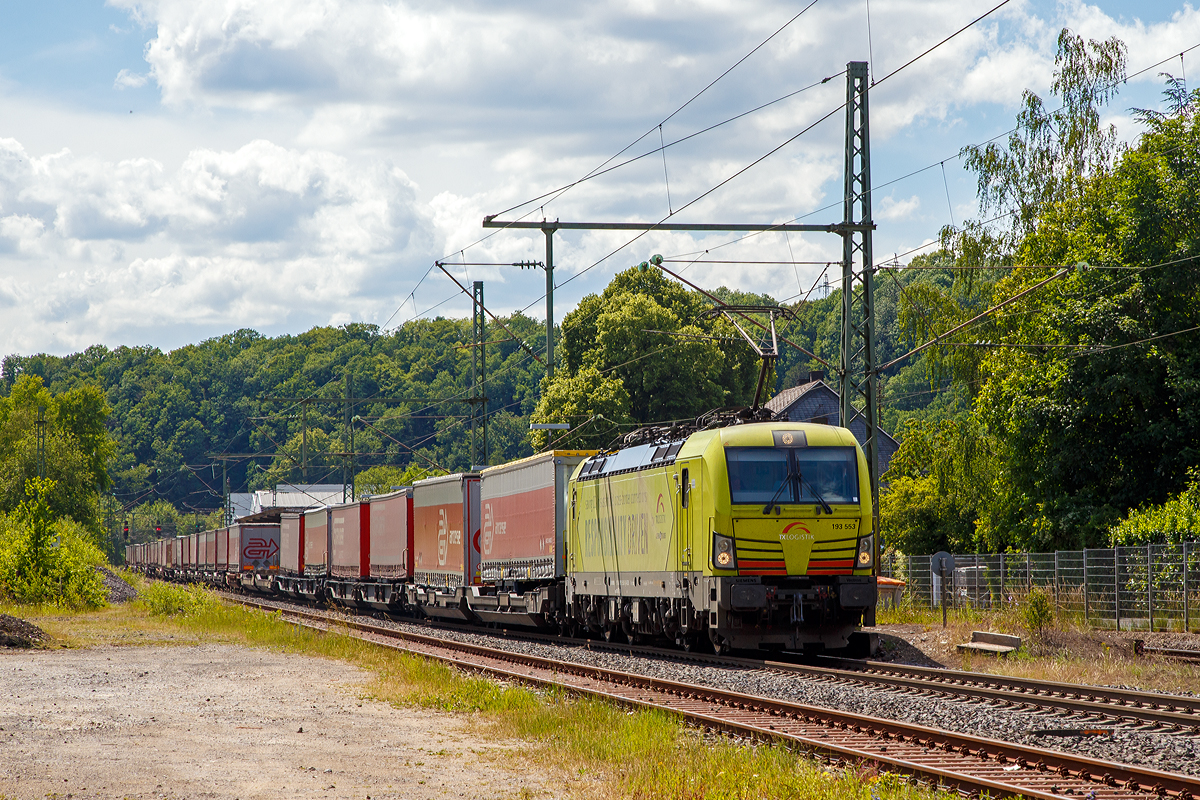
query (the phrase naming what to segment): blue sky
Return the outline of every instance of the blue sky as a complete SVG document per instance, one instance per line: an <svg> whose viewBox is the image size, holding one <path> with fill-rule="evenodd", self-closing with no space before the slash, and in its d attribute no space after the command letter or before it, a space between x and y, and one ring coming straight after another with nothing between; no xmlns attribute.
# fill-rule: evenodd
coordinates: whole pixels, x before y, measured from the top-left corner
<svg viewBox="0 0 1200 800"><path fill-rule="evenodd" d="M582 176L648 129L655 132L629 152L657 145L659 121L808 4L795 2L388 2L336 0L117 0L46 4L8 3L0 40L0 353L73 352L92 344L150 344L167 349L246 326L271 334L355 321L394 325L419 313L465 315L468 303L440 273L423 279L435 258L485 263L541 257L541 237L504 231L480 244L482 218ZM1090 38L1120 37L1128 44L1130 72L1200 43L1200 15L1188 4L1017 0L871 93L875 185L946 159L941 165L876 192L877 259L931 242L942 225L975 216L974 184L955 157L962 146L1010 128L1023 88L1046 95L1052 72L1055 35L1064 25ZM848 60L869 60L880 77L995 4L942 0L872 0L870 43L864 3L821 1L662 128L667 142L840 72ZM679 221L781 222L839 201L842 119L837 116L678 216ZM628 235L579 233L556 239L558 317L621 269L659 251L668 257L721 248L707 260L817 262L838 257L839 241L828 235L761 236L730 245L730 237L655 233L622 250ZM666 151L672 207L677 208L799 131L843 100L845 79L839 78ZM663 160L658 154L574 189L533 215L566 220L658 220L669 210ZM687 274L706 287L722 284L787 297L818 278L820 265L707 264L699 262ZM1158 104L1162 71L1200 73L1200 49L1128 83L1108 112L1122 139L1138 135L1128 109ZM486 280L489 304L498 312L527 307L541 317L539 279L508 268L463 267L460 277ZM837 208L811 216L812 221L836 221Z"/></svg>

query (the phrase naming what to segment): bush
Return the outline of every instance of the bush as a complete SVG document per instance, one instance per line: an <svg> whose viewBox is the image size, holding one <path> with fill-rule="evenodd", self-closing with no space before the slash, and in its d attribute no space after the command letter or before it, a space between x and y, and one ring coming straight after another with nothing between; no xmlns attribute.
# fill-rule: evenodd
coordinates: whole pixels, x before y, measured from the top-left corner
<svg viewBox="0 0 1200 800"><path fill-rule="evenodd" d="M1125 518L1110 529L1110 543L1115 546L1124 546L1183 542L1200 538L1200 469L1194 468L1188 471L1188 482L1183 492L1170 498L1161 505L1149 505L1130 512Z"/></svg>
<svg viewBox="0 0 1200 800"><path fill-rule="evenodd" d="M178 586L156 582L149 582L141 589L140 596L152 615L165 616L195 616L215 608L218 602L212 592L200 586Z"/></svg>
<svg viewBox="0 0 1200 800"><path fill-rule="evenodd" d="M1036 635L1040 636L1044 629L1054 620L1054 607L1050 598L1043 589L1035 587L1030 591L1025 600L1022 609L1023 619L1028 630Z"/></svg>
<svg viewBox="0 0 1200 800"><path fill-rule="evenodd" d="M0 595L21 604L48 604L69 608L99 607L107 604L107 591L97 567L107 562L104 555L96 546L89 531L70 518L54 519L47 499L56 484L52 480L32 479L27 482L27 498L10 517L0 516Z"/></svg>

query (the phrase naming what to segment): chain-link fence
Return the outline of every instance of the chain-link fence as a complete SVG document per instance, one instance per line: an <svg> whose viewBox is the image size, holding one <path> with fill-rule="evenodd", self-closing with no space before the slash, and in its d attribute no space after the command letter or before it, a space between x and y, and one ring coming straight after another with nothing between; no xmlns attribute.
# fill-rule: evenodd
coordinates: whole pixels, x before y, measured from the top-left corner
<svg viewBox="0 0 1200 800"><path fill-rule="evenodd" d="M932 557L889 554L881 564L881 575L906 581L905 602L921 607L938 608L945 602L947 606L995 609L1020 603L1032 588L1039 587L1051 596L1061 612L1071 613L1090 626L1120 630L1193 630L1200 625L1200 543L1186 543L1046 553L955 554L953 571L943 576L934 572Z"/></svg>

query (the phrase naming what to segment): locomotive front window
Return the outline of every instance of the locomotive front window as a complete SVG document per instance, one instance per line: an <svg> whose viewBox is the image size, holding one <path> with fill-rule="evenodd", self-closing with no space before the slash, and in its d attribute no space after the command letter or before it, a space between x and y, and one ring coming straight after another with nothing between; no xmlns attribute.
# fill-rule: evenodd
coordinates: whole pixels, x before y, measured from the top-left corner
<svg viewBox="0 0 1200 800"><path fill-rule="evenodd" d="M802 477L800 503L817 502L818 496L829 504L857 504L859 500L857 461L857 450L852 447L812 447L793 450L797 470Z"/></svg>
<svg viewBox="0 0 1200 800"><path fill-rule="evenodd" d="M731 447L725 449L732 504L765 504L774 501L781 504L816 503L819 497L827 503L858 504L859 500L856 448L850 447L817 447L795 448L755 447Z"/></svg>
<svg viewBox="0 0 1200 800"><path fill-rule="evenodd" d="M758 447L725 448L732 504L765 504L775 498L782 503L795 503L795 491L789 467L789 450L780 448Z"/></svg>

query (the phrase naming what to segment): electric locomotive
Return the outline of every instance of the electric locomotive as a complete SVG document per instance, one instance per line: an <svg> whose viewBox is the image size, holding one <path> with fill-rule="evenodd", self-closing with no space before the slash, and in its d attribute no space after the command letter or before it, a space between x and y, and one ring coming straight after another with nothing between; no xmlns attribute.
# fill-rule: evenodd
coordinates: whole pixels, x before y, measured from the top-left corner
<svg viewBox="0 0 1200 800"><path fill-rule="evenodd" d="M873 625L877 596L871 495L866 459L850 430L826 425L783 422L751 422L671 437L669 430L657 440L593 456L580 465L571 478L565 593L568 627L633 639L664 636L689 649L707 641L716 649L840 649L848 646L859 624Z"/></svg>

